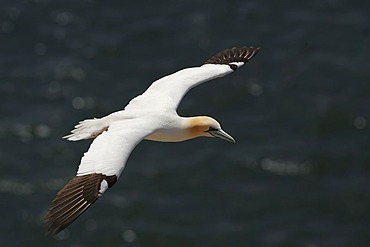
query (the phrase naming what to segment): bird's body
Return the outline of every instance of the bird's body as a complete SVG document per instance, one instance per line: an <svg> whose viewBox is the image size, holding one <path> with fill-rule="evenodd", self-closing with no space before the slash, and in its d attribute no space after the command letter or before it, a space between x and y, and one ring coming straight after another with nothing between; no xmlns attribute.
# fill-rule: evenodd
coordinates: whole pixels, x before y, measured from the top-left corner
<svg viewBox="0 0 370 247"><path fill-rule="evenodd" d="M142 94L132 99L124 109L99 119L91 119L85 120L76 125L71 134L63 137L72 141L95 138L89 149L83 156L76 175L57 195L53 201L46 218L47 233L56 234L73 222L79 216L109 188L114 185L121 173L132 150L144 139L165 142L177 142L199 137L217 137L228 141L235 142L233 138L221 129L220 124L212 118L204 116L194 117L182 117L177 114L177 108L185 94L192 88L206 81L221 77L234 71L252 58L258 52L260 48L247 47L229 49L217 54L200 67L187 68L157 80Z"/></svg>

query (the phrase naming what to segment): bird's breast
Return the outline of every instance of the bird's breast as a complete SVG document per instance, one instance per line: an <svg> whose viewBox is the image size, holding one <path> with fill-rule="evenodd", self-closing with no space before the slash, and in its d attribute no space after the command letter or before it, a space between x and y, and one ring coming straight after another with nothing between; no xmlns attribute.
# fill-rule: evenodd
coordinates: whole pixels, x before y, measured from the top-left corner
<svg viewBox="0 0 370 247"><path fill-rule="evenodd" d="M159 130L151 134L144 139L148 140L162 142L179 142L183 141L197 137L197 136L193 134L193 133L186 130L177 130L173 129L175 130Z"/></svg>

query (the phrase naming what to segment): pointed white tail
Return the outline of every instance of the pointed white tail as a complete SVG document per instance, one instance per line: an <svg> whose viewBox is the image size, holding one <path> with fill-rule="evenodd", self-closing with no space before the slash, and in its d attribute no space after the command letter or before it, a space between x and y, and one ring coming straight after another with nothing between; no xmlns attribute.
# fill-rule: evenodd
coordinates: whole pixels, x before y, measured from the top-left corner
<svg viewBox="0 0 370 247"><path fill-rule="evenodd" d="M84 139L89 139L94 138L101 134L103 131L107 130L108 126L105 126L107 122L102 119L88 119L82 121L77 125L74 127L76 128L71 131L72 134L67 135L62 138L72 141L76 141Z"/></svg>

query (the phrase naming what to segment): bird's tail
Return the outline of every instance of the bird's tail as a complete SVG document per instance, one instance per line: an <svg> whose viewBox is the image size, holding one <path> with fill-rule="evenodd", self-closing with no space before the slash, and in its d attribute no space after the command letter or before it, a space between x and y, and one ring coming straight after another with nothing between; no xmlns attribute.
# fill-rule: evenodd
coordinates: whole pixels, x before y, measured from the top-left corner
<svg viewBox="0 0 370 247"><path fill-rule="evenodd" d="M76 128L71 131L71 134L64 136L63 138L68 140L71 141L76 141L84 139L89 139L94 138L101 134L103 132L107 130L108 128L107 122L102 119L99 119L95 118L93 119L89 119L81 121L74 127Z"/></svg>

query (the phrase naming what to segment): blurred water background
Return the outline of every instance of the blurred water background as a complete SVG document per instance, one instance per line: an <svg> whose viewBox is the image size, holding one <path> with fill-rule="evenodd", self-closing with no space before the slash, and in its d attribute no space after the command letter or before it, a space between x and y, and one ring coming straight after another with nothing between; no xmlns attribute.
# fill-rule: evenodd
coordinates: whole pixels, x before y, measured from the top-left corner
<svg viewBox="0 0 370 247"><path fill-rule="evenodd" d="M370 246L370 122L370 2L353 0L313 1L220 1L143 1L55 0L2 0L0 7L0 125L0 246L181 246L292 246L313 247ZM82 154L89 147L89 141L71 143L61 139L79 121L86 118L100 117L123 108L131 98L143 92L152 81L182 68L199 65L224 48L242 45L262 46L262 50L249 64L233 74L193 89L182 102L178 113L185 116L206 115L214 116L237 141L235 145L222 141L204 138L176 144L144 141L134 151L119 182L100 200L66 230L55 238L43 236L42 220L54 196L67 180L74 176Z"/></svg>

